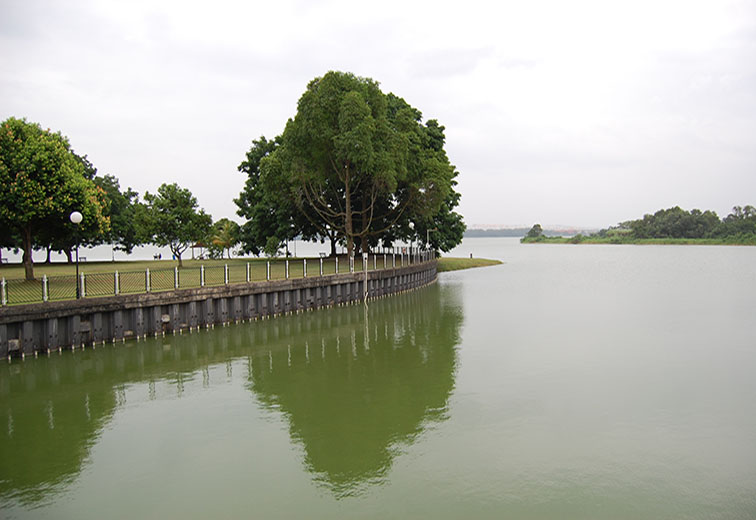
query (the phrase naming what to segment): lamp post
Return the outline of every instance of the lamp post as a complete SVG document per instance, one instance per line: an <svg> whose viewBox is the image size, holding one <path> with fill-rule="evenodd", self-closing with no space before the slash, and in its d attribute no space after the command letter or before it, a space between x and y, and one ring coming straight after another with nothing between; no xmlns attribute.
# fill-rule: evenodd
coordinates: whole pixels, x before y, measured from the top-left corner
<svg viewBox="0 0 756 520"><path fill-rule="evenodd" d="M79 299L80 298L79 275L79 250L78 226L81 222L83 218L81 212L75 211L70 214L70 221L76 225L75 238L76 236L76 276L75 280L76 288L76 298Z"/></svg>
<svg viewBox="0 0 756 520"><path fill-rule="evenodd" d="M414 245L415 231L415 227L413 222L409 222L409 226L412 231L411 239L410 244L410 265L412 262L412 252Z"/></svg>

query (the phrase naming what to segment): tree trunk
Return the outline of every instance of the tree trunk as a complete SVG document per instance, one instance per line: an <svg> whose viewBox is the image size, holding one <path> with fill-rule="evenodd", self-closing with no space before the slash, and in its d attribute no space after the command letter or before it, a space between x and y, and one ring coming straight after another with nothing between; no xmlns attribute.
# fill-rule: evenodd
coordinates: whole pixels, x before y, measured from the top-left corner
<svg viewBox="0 0 756 520"><path fill-rule="evenodd" d="M27 225L23 231L23 262L25 270L25 279L28 281L34 280L32 252L32 243L31 226Z"/></svg>
<svg viewBox="0 0 756 520"><path fill-rule="evenodd" d="M347 250L348 258L352 258L354 249L353 238L353 229L350 186L349 169L348 165L345 165L345 212L346 216L345 225L345 231L347 242Z"/></svg>
<svg viewBox="0 0 756 520"><path fill-rule="evenodd" d="M337 253L336 252L336 235L337 234L333 233L329 235L331 251L330 256L335 257Z"/></svg>
<svg viewBox="0 0 756 520"><path fill-rule="evenodd" d="M70 264L74 263L73 262L73 257L71 249L66 248L63 251L67 259L67 263Z"/></svg>

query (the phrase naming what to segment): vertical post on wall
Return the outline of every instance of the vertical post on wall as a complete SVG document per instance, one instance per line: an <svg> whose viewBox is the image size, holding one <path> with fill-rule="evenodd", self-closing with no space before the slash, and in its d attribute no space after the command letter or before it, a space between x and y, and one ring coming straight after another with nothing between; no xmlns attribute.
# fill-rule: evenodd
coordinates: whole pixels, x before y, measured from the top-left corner
<svg viewBox="0 0 756 520"><path fill-rule="evenodd" d="M147 293L149 293L151 289L151 281L150 272L149 268L146 269L145 278L145 288Z"/></svg>
<svg viewBox="0 0 756 520"><path fill-rule="evenodd" d="M43 275L42 286L42 293L43 301L46 302L48 301L48 283L47 274Z"/></svg>
<svg viewBox="0 0 756 520"><path fill-rule="evenodd" d="M376 270L377 268L377 255L374 255L373 258L373 270Z"/></svg>
<svg viewBox="0 0 756 520"><path fill-rule="evenodd" d="M364 303L367 304L368 292L368 253L363 253L362 261L364 274Z"/></svg>
<svg viewBox="0 0 756 520"><path fill-rule="evenodd" d="M289 262L288 257L285 262L285 278L288 279L289 279Z"/></svg>
<svg viewBox="0 0 756 520"><path fill-rule="evenodd" d="M249 282L250 282L251 276L250 264L248 261L246 264L246 281Z"/></svg>
<svg viewBox="0 0 756 520"><path fill-rule="evenodd" d="M179 273L178 268L176 265L174 268L174 288L177 289L178 289L180 285L179 282Z"/></svg>
<svg viewBox="0 0 756 520"><path fill-rule="evenodd" d="M270 281L270 261L267 261L266 264L266 280Z"/></svg>
<svg viewBox="0 0 756 520"><path fill-rule="evenodd" d="M3 277L1 282L0 283L0 291L1 295L0 296L2 305L5 306L7 303L7 296L6 287L7 283L4 277Z"/></svg>
<svg viewBox="0 0 756 520"><path fill-rule="evenodd" d="M306 258L303 258L303 277L307 277L307 262Z"/></svg>
<svg viewBox="0 0 756 520"><path fill-rule="evenodd" d="M117 270L114 273L114 294L117 295L120 293L120 289L119 284L120 286L119 274Z"/></svg>
<svg viewBox="0 0 756 520"><path fill-rule="evenodd" d="M205 272L204 265L201 265L200 272L200 286L203 287L204 287L205 283Z"/></svg>
<svg viewBox="0 0 756 520"><path fill-rule="evenodd" d="M80 288L81 296L82 298L86 297L86 278L85 273L82 272L80 275Z"/></svg>
<svg viewBox="0 0 756 520"><path fill-rule="evenodd" d="M323 259L321 256L320 261L320 275L322 278L323 274Z"/></svg>
<svg viewBox="0 0 756 520"><path fill-rule="evenodd" d="M228 264L224 264L224 284L227 285L228 285L229 281L229 271Z"/></svg>
<svg viewBox="0 0 756 520"><path fill-rule="evenodd" d="M338 264L338 256L336 256L335 259L335 272L337 275L339 271Z"/></svg>

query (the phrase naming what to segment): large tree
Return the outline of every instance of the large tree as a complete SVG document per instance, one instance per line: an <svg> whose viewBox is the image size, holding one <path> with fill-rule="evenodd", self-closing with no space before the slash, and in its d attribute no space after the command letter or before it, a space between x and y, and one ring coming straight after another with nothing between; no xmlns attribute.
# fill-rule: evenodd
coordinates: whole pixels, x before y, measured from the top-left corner
<svg viewBox="0 0 756 520"><path fill-rule="evenodd" d="M141 223L148 232L151 237L149 241L159 246L168 246L175 257L178 261L179 267L183 267L181 254L197 241L207 237L210 231L212 222L212 218L199 207L197 200L188 189L182 188L174 184L162 184L158 189L156 194L145 193L144 198L146 203L143 211L139 212Z"/></svg>
<svg viewBox="0 0 756 520"><path fill-rule="evenodd" d="M421 122L421 113L397 96L384 94L375 81L340 72L330 72L310 83L299 101L296 117L289 121L280 139L280 145L260 162L261 177L272 176L280 178L282 187L297 204L298 209L316 224L345 238L349 254L353 254L355 240L364 251L404 222L428 219L439 212L443 204L454 200L452 183L456 172L443 151L443 128L434 121L424 126Z"/></svg>
<svg viewBox="0 0 756 520"><path fill-rule="evenodd" d="M87 175L86 163L71 150L68 140L61 134L42 129L39 124L28 122L24 119L8 118L0 128L0 225L12 231L20 239L26 280L34 280L32 250L35 245L47 247L49 242L57 237L73 236L77 228L68 220L71 212L78 211L84 216L79 230L97 234L105 232L109 225L108 219L104 214L104 196ZM58 230L55 238L48 234L52 230Z"/></svg>

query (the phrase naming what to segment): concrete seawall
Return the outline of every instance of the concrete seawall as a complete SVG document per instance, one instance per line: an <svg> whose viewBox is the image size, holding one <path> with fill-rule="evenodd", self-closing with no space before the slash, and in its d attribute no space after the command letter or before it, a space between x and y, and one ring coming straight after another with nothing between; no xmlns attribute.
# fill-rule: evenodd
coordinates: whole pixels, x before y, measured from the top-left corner
<svg viewBox="0 0 756 520"><path fill-rule="evenodd" d="M28 355L44 351L141 338L150 335L173 333L232 322L258 319L323 307L364 301L366 289L368 300L424 286L436 280L437 270L435 260L401 268L294 279L259 282L152 293L13 306L0 308L0 357L15 355Z"/></svg>

